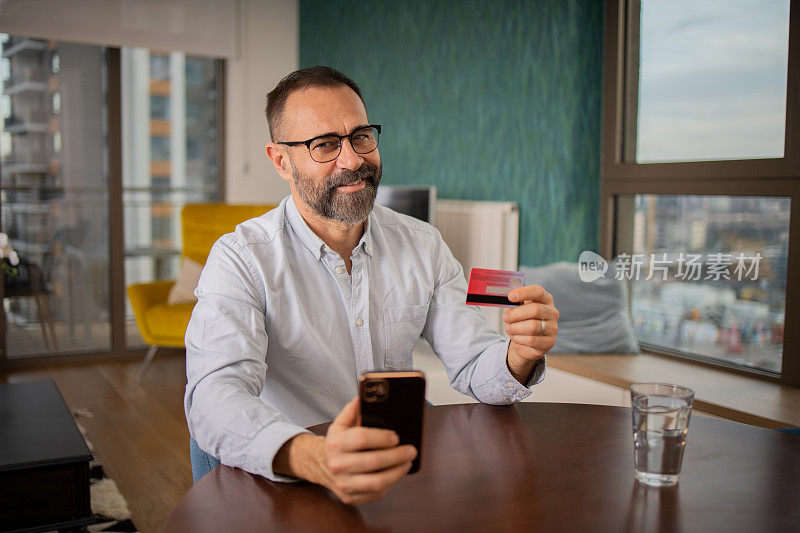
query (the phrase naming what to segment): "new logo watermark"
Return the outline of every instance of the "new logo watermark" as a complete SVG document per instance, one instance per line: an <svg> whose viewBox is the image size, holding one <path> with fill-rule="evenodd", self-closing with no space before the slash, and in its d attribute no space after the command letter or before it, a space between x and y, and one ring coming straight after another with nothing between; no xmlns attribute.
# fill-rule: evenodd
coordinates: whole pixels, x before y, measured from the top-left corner
<svg viewBox="0 0 800 533"><path fill-rule="evenodd" d="M608 262L601 256L591 251L584 251L580 254L578 264L580 280L584 282L591 282L604 277L606 272L608 269Z"/></svg>
<svg viewBox="0 0 800 533"><path fill-rule="evenodd" d="M682 252L678 254L621 254L613 260L614 271L614 280L648 280L652 279L690 281L709 280L713 281L730 280L745 281L758 279L761 254L730 253L690 254ZM591 282L604 277L609 268L608 262L598 254L590 251L584 251L579 255L578 268L580 279L584 282Z"/></svg>

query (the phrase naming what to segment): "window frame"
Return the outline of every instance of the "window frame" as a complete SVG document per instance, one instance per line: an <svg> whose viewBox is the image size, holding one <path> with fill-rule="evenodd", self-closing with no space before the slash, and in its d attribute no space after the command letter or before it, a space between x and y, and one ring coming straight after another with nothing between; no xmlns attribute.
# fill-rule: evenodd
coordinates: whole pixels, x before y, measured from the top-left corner
<svg viewBox="0 0 800 533"><path fill-rule="evenodd" d="M626 161L624 157L626 121L636 120L636 102L627 105L626 95L635 90L638 82L638 60L627 63L629 43L639 41L638 21L640 10L640 0L605 0L604 66L603 83L600 230L599 246L602 257L610 258L617 254L618 196L638 194L765 196L784 196L790 198L791 210L787 265L785 325L781 375L777 376L753 369L733 368L666 351L647 350L660 354L687 358L722 369L728 369L800 388L800 255L800 4L792 0L790 7L785 137L783 158L688 162L642 163Z"/></svg>

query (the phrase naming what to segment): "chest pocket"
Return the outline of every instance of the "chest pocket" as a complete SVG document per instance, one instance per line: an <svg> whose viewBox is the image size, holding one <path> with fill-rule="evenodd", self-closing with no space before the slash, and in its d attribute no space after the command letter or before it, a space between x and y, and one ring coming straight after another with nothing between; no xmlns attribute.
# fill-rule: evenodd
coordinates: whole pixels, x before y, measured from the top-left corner
<svg viewBox="0 0 800 533"><path fill-rule="evenodd" d="M412 352L419 338L427 320L428 304L384 308L383 313L386 343L385 366L389 369L410 369Z"/></svg>

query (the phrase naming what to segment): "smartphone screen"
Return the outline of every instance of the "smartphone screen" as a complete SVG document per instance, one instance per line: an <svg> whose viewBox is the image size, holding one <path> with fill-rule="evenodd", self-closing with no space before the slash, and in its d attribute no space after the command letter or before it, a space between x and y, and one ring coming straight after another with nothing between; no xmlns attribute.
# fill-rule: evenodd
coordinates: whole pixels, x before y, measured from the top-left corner
<svg viewBox="0 0 800 533"><path fill-rule="evenodd" d="M359 386L361 421L363 426L390 429L397 433L401 444L412 444L417 450L417 456L413 462L409 474L419 470L421 462L423 419L425 403L425 391L426 383L424 373L417 371L378 371L365 373L360 377Z"/></svg>

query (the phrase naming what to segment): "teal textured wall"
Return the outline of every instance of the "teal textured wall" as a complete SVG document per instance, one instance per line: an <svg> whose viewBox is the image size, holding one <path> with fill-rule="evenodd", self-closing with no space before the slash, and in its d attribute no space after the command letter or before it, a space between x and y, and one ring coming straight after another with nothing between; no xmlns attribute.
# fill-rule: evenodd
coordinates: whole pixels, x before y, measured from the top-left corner
<svg viewBox="0 0 800 533"><path fill-rule="evenodd" d="M559 260L576 260L582 250L597 248L599 217L599 188L603 3L597 0L419 0L355 2L300 0L300 66L327 65L346 73L362 88L371 122L383 124L380 152L384 163L384 184L436 184L440 198L515 201L520 205L520 264L535 266Z"/></svg>

